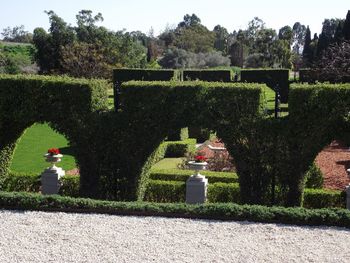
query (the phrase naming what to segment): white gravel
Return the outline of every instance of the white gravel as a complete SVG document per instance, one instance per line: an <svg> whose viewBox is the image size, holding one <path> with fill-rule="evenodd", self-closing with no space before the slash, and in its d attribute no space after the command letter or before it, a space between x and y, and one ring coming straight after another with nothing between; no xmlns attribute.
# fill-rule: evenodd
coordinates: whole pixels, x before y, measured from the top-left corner
<svg viewBox="0 0 350 263"><path fill-rule="evenodd" d="M350 262L350 230L345 228L325 227L305 227L245 222L226 222L206 220L175 219L155 217L137 217L90 214L29 212L0 210L0 262L108 262L282 262Z"/></svg>

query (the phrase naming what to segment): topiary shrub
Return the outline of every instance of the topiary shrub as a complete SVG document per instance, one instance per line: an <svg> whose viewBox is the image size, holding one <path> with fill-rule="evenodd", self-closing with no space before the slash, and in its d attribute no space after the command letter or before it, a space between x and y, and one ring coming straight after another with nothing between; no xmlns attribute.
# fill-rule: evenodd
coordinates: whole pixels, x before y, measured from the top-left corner
<svg viewBox="0 0 350 263"><path fill-rule="evenodd" d="M305 179L306 180L305 185L306 188L310 188L319 189L323 187L323 175L320 169L316 164L314 161L313 164L310 166L308 171L306 172Z"/></svg>

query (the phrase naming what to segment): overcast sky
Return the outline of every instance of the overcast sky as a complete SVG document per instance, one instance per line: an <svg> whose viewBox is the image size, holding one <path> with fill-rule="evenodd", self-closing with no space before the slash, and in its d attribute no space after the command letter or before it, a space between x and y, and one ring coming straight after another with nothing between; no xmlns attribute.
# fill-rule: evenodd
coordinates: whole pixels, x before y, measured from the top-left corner
<svg viewBox="0 0 350 263"><path fill-rule="evenodd" d="M275 0L177 0L58 0L23 0L9 1L1 0L0 11L0 30L8 26L13 27L19 25L24 25L26 30L32 32L35 27L49 28L48 17L43 10L52 10L70 24L75 25L75 16L80 10L85 9L92 10L96 15L99 11L104 18L103 26L114 31L125 29L129 31L139 30L145 33L149 32L152 27L156 36L168 26L175 26L182 20L184 15L195 13L201 20L202 24L206 26L211 30L218 24L226 27L229 32L247 27L248 22L256 16L262 19L267 26L277 30L286 25L292 26L297 21L305 25L309 25L312 33L320 33L324 18L345 18L350 6L350 0L293 0L289 1Z"/></svg>

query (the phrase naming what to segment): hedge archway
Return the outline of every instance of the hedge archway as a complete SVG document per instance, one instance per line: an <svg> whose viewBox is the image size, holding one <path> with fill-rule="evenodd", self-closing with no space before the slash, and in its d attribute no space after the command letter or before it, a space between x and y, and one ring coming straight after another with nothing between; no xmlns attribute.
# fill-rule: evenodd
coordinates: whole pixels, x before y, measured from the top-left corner
<svg viewBox="0 0 350 263"><path fill-rule="evenodd" d="M76 146L81 145L85 137L87 120L96 112L107 108L107 84L103 81L90 81L59 77L27 76L20 75L16 76L2 75L0 79L0 175L2 178L8 174L9 168L17 142L24 131L35 123L41 123L48 122L53 129L65 136L72 146ZM78 164L83 164L80 160L79 148L76 155Z"/></svg>
<svg viewBox="0 0 350 263"><path fill-rule="evenodd" d="M87 197L120 200L142 200L147 183L149 169L157 157L158 147L169 132L186 126L197 125L214 130L223 141L236 162L239 179L241 196L243 203L276 204L291 206L301 205L305 172L317 154L330 140L349 132L350 85L301 85L292 87L289 96L289 116L276 120L264 115L264 84L232 83L183 82L130 82L122 84L122 93L120 99L120 109L116 112L107 110L107 83L103 81L92 81L64 78L33 76L13 76L1 75L0 80L0 176L6 176L16 142L24 130L35 122L48 122L56 130L65 136L76 149L76 157L81 173L81 195Z"/></svg>

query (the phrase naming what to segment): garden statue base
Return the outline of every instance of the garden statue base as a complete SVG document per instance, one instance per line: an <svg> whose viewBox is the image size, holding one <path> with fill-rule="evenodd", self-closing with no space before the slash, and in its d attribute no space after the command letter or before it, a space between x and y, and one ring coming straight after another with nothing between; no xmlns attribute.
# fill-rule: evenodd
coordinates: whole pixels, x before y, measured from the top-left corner
<svg viewBox="0 0 350 263"><path fill-rule="evenodd" d="M53 194L58 194L60 186L60 184L59 179L63 176L65 175L65 171L61 168L56 166L45 169L44 171L41 175L41 182L42 186L41 190L42 194L48 195Z"/></svg>
<svg viewBox="0 0 350 263"><path fill-rule="evenodd" d="M207 193L208 179L207 179L202 175L193 175L187 180L186 185L186 203L191 204L205 203L207 198Z"/></svg>

